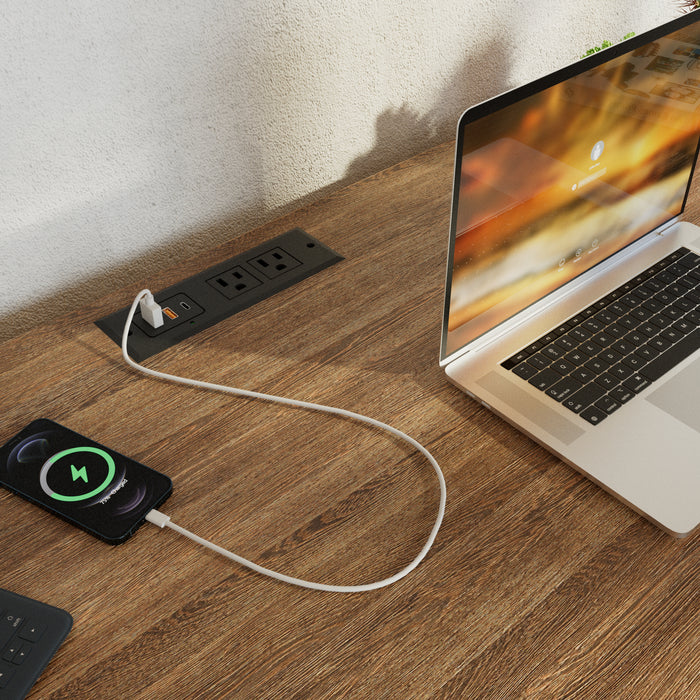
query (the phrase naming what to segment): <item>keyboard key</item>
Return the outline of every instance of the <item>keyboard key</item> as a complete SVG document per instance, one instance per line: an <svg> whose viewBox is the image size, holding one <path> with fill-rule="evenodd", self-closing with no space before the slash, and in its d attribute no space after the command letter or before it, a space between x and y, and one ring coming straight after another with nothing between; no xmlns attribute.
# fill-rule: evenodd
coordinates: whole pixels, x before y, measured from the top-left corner
<svg viewBox="0 0 700 700"><path fill-rule="evenodd" d="M597 377L595 381L602 387L607 390L611 389L619 384L619 379L611 374L607 372Z"/></svg>
<svg viewBox="0 0 700 700"><path fill-rule="evenodd" d="M39 623L35 623L30 620L27 620L18 634L20 638L31 642L35 642L39 640L46 629L46 625Z"/></svg>
<svg viewBox="0 0 700 700"><path fill-rule="evenodd" d="M548 368L543 370L530 380L529 383L542 391L544 391L561 379L561 375Z"/></svg>
<svg viewBox="0 0 700 700"><path fill-rule="evenodd" d="M595 402L595 406L602 410L607 414L611 414L621 406L621 404L608 395L602 396L602 398Z"/></svg>
<svg viewBox="0 0 700 700"><path fill-rule="evenodd" d="M512 369L515 374L523 379L528 380L538 373L538 369L527 362L523 362L518 365Z"/></svg>
<svg viewBox="0 0 700 700"><path fill-rule="evenodd" d="M582 365L591 358L577 348L566 355L564 359L576 366Z"/></svg>
<svg viewBox="0 0 700 700"><path fill-rule="evenodd" d="M543 354L553 360L561 358L565 354L564 350L554 345L550 345L543 349Z"/></svg>
<svg viewBox="0 0 700 700"><path fill-rule="evenodd" d="M577 367L563 358L552 363L551 368L558 372L562 375L568 375Z"/></svg>
<svg viewBox="0 0 700 700"><path fill-rule="evenodd" d="M541 353L536 354L531 356L527 359L527 363L531 365L539 370L543 369L549 365L550 360Z"/></svg>
<svg viewBox="0 0 700 700"><path fill-rule="evenodd" d="M633 374L621 384L626 388L629 389L635 393L639 393L648 386L652 383L647 379L639 374Z"/></svg>
<svg viewBox="0 0 700 700"><path fill-rule="evenodd" d="M546 393L551 397L556 399L558 401L563 401L568 396L578 391L581 387L581 383L569 377L564 377L563 379L549 388Z"/></svg>
<svg viewBox="0 0 700 700"><path fill-rule="evenodd" d="M610 364L599 358L595 357L585 363L585 367L597 374L601 374L609 368Z"/></svg>
<svg viewBox="0 0 700 700"><path fill-rule="evenodd" d="M689 356L695 351L700 348L700 328L696 328L693 332L687 335L679 342L673 346L666 352L661 353L658 357L650 362L640 373L650 381L655 381L677 364Z"/></svg>
<svg viewBox="0 0 700 700"><path fill-rule="evenodd" d="M616 386L610 393L611 398L621 404L625 404L636 395L633 391L623 386Z"/></svg>
<svg viewBox="0 0 700 700"><path fill-rule="evenodd" d="M595 406L589 406L583 410L579 415L593 425L597 425L609 415L604 411Z"/></svg>
<svg viewBox="0 0 700 700"><path fill-rule="evenodd" d="M592 404L603 396L606 392L598 385L594 383L585 386L564 400L561 404L576 413L580 412L584 408Z"/></svg>
<svg viewBox="0 0 700 700"><path fill-rule="evenodd" d="M577 326L570 331L569 336L574 338L580 342L583 342L587 340L592 336L591 332L585 329L580 326Z"/></svg>
<svg viewBox="0 0 700 700"><path fill-rule="evenodd" d="M570 376L583 384L586 384L591 381L596 377L596 373L584 367L576 367L570 374Z"/></svg>
<svg viewBox="0 0 700 700"><path fill-rule="evenodd" d="M640 369L645 365L647 361L643 359L638 355L632 354L623 358L622 363L627 366L636 371Z"/></svg>
<svg viewBox="0 0 700 700"><path fill-rule="evenodd" d="M7 688L14 674L14 670L6 664L0 662L0 689L4 689Z"/></svg>
<svg viewBox="0 0 700 700"><path fill-rule="evenodd" d="M19 648L13 659L13 664L17 665L21 665L25 660L29 654L31 650L31 645L27 643L22 643Z"/></svg>
<svg viewBox="0 0 700 700"><path fill-rule="evenodd" d="M625 379L634 373L633 369L621 362L620 363L611 367L608 371L609 374L621 381Z"/></svg>

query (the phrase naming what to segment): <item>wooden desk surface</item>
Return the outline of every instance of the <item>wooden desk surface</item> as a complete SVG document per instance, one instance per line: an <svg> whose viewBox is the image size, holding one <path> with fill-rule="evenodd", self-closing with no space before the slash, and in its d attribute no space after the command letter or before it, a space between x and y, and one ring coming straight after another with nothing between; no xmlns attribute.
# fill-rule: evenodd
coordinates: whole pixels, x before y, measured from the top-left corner
<svg viewBox="0 0 700 700"><path fill-rule="evenodd" d="M71 634L33 690L35 698L586 698L700 699L700 534L678 542L666 535L450 385L437 365L451 186L452 145L447 143L142 283L155 291L297 225L345 256L345 261L145 362L149 366L181 375L349 408L397 426L424 443L441 463L449 487L445 520L432 551L414 573L377 592L349 595L302 590L249 572L171 532L145 524L127 544L110 547L4 491L0 494L3 570L0 585L69 610L76 620ZM409 563L431 528L437 505L437 483L426 459L380 432L339 418L167 384L138 374L123 364L118 349L91 321L130 303L140 286L132 286L1 346L2 441L37 416L49 417L173 477L174 493L162 509L177 523L272 569L328 583L359 583L382 579Z"/></svg>

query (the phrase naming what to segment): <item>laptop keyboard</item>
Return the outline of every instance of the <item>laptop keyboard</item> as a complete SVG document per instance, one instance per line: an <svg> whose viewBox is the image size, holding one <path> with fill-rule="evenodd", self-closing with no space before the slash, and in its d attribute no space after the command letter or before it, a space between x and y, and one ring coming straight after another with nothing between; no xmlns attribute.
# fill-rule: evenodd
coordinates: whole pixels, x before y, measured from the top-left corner
<svg viewBox="0 0 700 700"><path fill-rule="evenodd" d="M700 347L700 256L684 248L680 248L588 307L503 362L504 367L595 426Z"/></svg>

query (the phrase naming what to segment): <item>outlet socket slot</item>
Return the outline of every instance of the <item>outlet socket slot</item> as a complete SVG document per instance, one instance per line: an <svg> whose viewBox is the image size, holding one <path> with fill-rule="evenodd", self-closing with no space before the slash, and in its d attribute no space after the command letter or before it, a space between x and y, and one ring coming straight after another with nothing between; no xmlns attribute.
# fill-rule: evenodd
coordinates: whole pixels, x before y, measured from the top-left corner
<svg viewBox="0 0 700 700"><path fill-rule="evenodd" d="M214 289L222 294L228 299L233 299L241 294L248 292L263 283L263 282L250 272L239 265L233 268L225 271L218 275L207 280L207 283Z"/></svg>
<svg viewBox="0 0 700 700"><path fill-rule="evenodd" d="M264 275L269 279L273 279L289 272L302 263L282 248L276 247L261 254L252 259L248 260L250 266Z"/></svg>

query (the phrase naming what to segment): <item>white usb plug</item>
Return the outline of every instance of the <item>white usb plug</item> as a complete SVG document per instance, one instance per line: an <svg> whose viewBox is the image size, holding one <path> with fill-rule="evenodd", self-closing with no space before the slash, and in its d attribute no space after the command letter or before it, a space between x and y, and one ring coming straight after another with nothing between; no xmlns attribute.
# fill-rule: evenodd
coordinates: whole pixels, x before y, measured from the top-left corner
<svg viewBox="0 0 700 700"><path fill-rule="evenodd" d="M160 328L164 323L162 309L160 305L155 301L151 292L150 291L141 298L139 303L140 311L143 319L154 328Z"/></svg>

